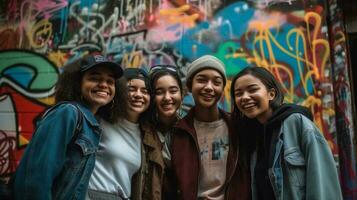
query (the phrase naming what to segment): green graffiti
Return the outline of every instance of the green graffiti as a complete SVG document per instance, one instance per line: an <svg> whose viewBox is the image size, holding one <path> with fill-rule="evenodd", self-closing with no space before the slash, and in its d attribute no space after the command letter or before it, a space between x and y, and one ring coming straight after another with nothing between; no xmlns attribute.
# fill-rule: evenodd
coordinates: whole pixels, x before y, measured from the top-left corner
<svg viewBox="0 0 357 200"><path fill-rule="evenodd" d="M41 55L35 53L24 51L8 51L0 52L0 84L3 77L7 77L11 82L15 82L15 85L24 87L28 90L33 91L41 91L48 90L54 87L58 79L58 70L54 64ZM20 84L24 79L28 79L27 84Z"/></svg>

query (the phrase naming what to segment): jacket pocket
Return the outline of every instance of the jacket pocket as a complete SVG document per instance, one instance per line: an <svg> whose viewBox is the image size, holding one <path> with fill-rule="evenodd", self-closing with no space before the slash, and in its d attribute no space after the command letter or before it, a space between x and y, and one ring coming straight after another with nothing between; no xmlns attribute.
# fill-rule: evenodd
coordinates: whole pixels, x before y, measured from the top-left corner
<svg viewBox="0 0 357 200"><path fill-rule="evenodd" d="M304 188L306 184L305 185L306 175L306 162L304 156L298 147L294 147L286 150L285 149L284 156L285 163L286 169L286 175L291 185L293 185Z"/></svg>
<svg viewBox="0 0 357 200"><path fill-rule="evenodd" d="M78 189L84 190L88 183L90 176L88 176L92 171L94 166L95 158L95 153L96 149L92 142L83 135L79 134L75 140L68 145L67 149L66 160L63 168L59 175L56 178L54 182L53 193L53 199L71 199L77 195L83 192L78 193ZM81 187L77 187L81 185Z"/></svg>

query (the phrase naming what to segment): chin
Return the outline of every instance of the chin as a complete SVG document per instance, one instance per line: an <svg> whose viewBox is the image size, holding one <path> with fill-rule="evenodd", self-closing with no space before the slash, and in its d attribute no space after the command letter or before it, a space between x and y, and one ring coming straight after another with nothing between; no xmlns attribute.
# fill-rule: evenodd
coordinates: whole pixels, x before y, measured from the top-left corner
<svg viewBox="0 0 357 200"><path fill-rule="evenodd" d="M161 113L162 117L167 118L172 118L175 114L177 112L171 112L169 113Z"/></svg>

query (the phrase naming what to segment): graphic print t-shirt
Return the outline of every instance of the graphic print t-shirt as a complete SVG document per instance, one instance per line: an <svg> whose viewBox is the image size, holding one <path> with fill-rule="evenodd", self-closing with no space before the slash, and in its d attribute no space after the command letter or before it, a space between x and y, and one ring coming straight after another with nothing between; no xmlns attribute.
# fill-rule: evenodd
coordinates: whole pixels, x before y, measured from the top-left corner
<svg viewBox="0 0 357 200"><path fill-rule="evenodd" d="M219 200L224 199L224 184L226 177L226 167L227 159L229 148L229 142L228 129L227 125L223 119L212 122L201 122L194 119L194 127L196 131L197 135L198 143L200 151L200 157L201 161L199 179L198 197L202 197L206 199Z"/></svg>

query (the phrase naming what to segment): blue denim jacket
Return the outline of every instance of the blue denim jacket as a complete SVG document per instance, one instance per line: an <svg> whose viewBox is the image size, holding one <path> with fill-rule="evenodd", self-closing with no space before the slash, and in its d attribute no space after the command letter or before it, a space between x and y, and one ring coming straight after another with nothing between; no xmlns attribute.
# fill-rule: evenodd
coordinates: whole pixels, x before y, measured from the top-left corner
<svg viewBox="0 0 357 200"><path fill-rule="evenodd" d="M324 137L316 126L307 118L301 114L296 113L291 115L283 121L278 134L278 140L275 146L275 154L273 158L272 165L269 169L269 177L275 196L276 200L300 200L304 199L311 200L338 200L342 199L342 195L336 165L332 153ZM251 156L252 199L256 200L257 196L254 176L254 172L257 156L256 152Z"/></svg>
<svg viewBox="0 0 357 200"><path fill-rule="evenodd" d="M78 135L73 137L76 128L78 116L77 110L74 105L68 103L64 103L57 106L46 115L39 123L32 139L28 146L16 171L14 182L14 191L15 199L34 199L38 200L61 199L85 199L89 180L93 170L95 161L95 155L99 142L101 130L97 121L93 114L84 105L77 105L83 114L82 129Z"/></svg>

